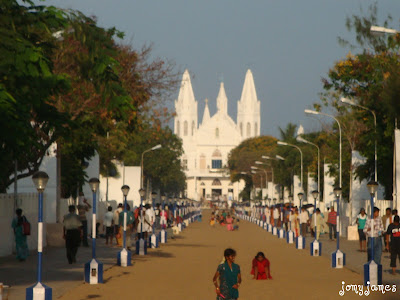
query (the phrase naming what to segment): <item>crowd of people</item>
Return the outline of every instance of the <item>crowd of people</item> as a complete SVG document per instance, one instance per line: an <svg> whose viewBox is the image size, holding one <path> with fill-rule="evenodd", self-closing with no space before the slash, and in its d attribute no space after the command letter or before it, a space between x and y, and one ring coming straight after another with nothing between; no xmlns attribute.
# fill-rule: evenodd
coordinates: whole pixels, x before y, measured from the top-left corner
<svg viewBox="0 0 400 300"><path fill-rule="evenodd" d="M226 226L227 230L230 231L238 230L239 228L239 219L235 217L235 212L233 208L231 209L224 209L220 210L217 206L213 206L210 220L210 224L213 228L217 223L221 226Z"/></svg>

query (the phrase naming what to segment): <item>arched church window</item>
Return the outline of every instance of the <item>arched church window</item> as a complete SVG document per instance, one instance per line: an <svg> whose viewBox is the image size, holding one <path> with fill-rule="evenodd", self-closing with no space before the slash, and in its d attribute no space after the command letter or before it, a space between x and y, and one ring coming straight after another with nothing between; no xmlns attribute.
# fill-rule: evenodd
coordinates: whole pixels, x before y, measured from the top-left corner
<svg viewBox="0 0 400 300"><path fill-rule="evenodd" d="M192 123L191 134L193 137L195 128L195 123L193 120Z"/></svg>
<svg viewBox="0 0 400 300"><path fill-rule="evenodd" d="M212 185L214 185L212 186L221 185L221 181L217 178L213 180Z"/></svg>
<svg viewBox="0 0 400 300"><path fill-rule="evenodd" d="M247 133L247 137L250 137L251 135L251 126L249 122L247 124L247 130L246 128Z"/></svg>
<svg viewBox="0 0 400 300"><path fill-rule="evenodd" d="M257 122L255 122L254 133L255 136L259 135L258 134L258 126Z"/></svg>
<svg viewBox="0 0 400 300"><path fill-rule="evenodd" d="M243 123L240 123L240 135L243 136Z"/></svg>
<svg viewBox="0 0 400 300"><path fill-rule="evenodd" d="M188 134L188 122L186 121L184 121L184 136L187 136Z"/></svg>
<svg viewBox="0 0 400 300"><path fill-rule="evenodd" d="M221 152L217 149L213 152L212 156L213 158L216 157L222 157L222 156Z"/></svg>
<svg viewBox="0 0 400 300"><path fill-rule="evenodd" d="M180 136L180 121L177 121L177 125L175 126L177 126L177 130L176 131L178 136Z"/></svg>
<svg viewBox="0 0 400 300"><path fill-rule="evenodd" d="M218 138L219 138L219 128L216 128L215 131L215 137Z"/></svg>

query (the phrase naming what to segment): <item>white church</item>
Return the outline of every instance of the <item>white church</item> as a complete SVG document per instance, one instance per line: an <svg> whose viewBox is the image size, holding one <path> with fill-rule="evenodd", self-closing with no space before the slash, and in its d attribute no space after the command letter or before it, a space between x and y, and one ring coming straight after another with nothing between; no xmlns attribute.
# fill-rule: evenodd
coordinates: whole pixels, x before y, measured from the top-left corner
<svg viewBox="0 0 400 300"><path fill-rule="evenodd" d="M195 98L188 70L186 70L183 75L178 98L175 102L175 108L174 133L182 139L184 152L181 161L187 177L187 183L186 197L196 200L213 200L238 201L240 193L244 187L244 181L232 183L227 165L228 157L231 150L247 138L255 137L260 135L260 102L257 97L252 71L248 70L245 77L241 98L237 103L237 120L236 124L228 114L228 101L223 83L220 84L220 89L216 100L217 112L211 118L207 99L205 99L205 107L200 124L198 120L198 103Z"/></svg>

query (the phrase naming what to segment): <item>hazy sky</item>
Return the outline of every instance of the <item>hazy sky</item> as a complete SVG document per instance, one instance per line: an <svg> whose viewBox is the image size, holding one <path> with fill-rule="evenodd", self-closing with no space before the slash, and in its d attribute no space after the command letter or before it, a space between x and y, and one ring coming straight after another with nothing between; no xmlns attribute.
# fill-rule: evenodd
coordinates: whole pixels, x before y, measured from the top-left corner
<svg viewBox="0 0 400 300"><path fill-rule="evenodd" d="M45 2L59 7L77 9L89 15L97 16L100 26L109 27L114 26L126 33L126 40L131 42L138 48L145 43L154 43L155 55L174 60L180 69L189 69L196 99L199 103L199 122L203 113L205 97L209 99L211 113L215 112L216 99L220 82L223 78L229 103L229 114L236 120L237 101L240 97L246 71L250 67L254 76L258 97L261 102L261 133L278 136L278 127L284 128L288 122L302 124L309 129L318 128L318 122L305 116L304 109L310 108L312 103L318 100L318 93L322 91L321 77L325 75L336 60L345 57L349 50L338 45L337 38L339 36L352 40L354 35L345 29L345 20L347 16L360 13L360 6L365 10L374 1L360 0L246 0L157 0L66 0L58 1L54 0ZM400 12L400 0L381 0L377 3L382 23L386 14L391 13L397 26ZM172 100L168 105L172 107Z"/></svg>

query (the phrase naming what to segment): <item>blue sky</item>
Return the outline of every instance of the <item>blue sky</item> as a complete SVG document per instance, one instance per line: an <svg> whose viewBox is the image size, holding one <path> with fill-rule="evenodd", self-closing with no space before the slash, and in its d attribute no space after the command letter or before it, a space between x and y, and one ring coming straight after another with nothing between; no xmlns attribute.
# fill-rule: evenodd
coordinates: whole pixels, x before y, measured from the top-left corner
<svg viewBox="0 0 400 300"><path fill-rule="evenodd" d="M312 103L318 101L318 93L322 91L321 77L325 76L334 62L346 56L350 49L341 47L337 41L338 35L352 41L354 35L345 29L345 20L347 16L360 13L360 6L365 10L374 1L362 0L261 0L257 1L247 0L144 0L140 1L132 0L54 0L45 2L59 7L77 9L88 15L96 15L100 26L109 27L114 26L126 33L126 41L138 48L145 43L154 43L154 55L174 60L182 71L187 68L191 73L195 96L199 103L199 121L203 115L204 99L208 97L211 113L215 112L216 99L220 80L224 81L229 103L229 113L236 120L236 101L240 99L245 74L248 67L252 70L261 107L261 133L278 136L278 127L284 128L288 122L304 125L308 130L317 129L319 125L315 120L305 116L304 109L311 107ZM400 0L382 0L377 3L381 23L387 14L392 13L395 25L399 25L399 16L393 12L400 12ZM172 107L172 98L167 106Z"/></svg>

